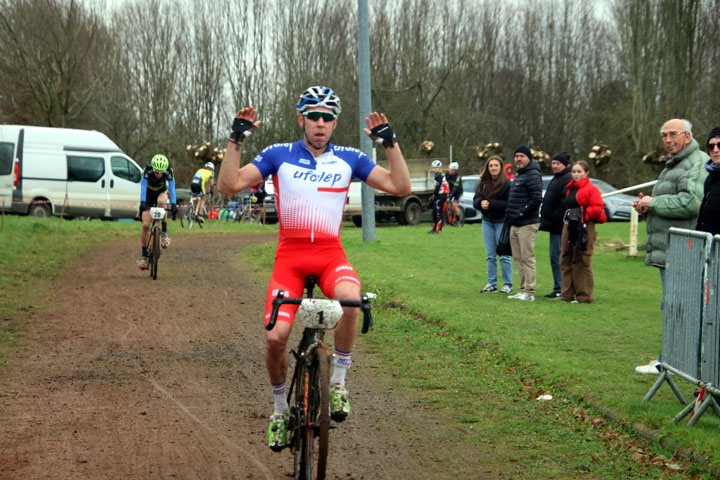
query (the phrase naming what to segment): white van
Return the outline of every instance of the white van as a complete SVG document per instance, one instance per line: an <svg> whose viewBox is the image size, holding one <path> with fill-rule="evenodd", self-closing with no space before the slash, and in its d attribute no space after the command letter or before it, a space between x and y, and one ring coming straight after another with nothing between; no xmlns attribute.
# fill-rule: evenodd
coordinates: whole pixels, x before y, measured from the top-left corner
<svg viewBox="0 0 720 480"><path fill-rule="evenodd" d="M27 126L0 125L0 207L6 211L43 217L57 215L109 218L136 217L140 201L141 169L131 158L124 154L118 146L102 133L94 131Z"/></svg>

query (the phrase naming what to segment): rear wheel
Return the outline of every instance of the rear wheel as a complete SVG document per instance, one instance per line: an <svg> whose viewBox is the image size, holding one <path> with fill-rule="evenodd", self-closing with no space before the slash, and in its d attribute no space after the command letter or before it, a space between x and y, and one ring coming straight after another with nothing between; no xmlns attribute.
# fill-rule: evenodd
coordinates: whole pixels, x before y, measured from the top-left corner
<svg viewBox="0 0 720 480"><path fill-rule="evenodd" d="M464 226L465 220L465 214L464 210L462 206L458 206L458 214L455 218L455 226L460 227Z"/></svg>
<svg viewBox="0 0 720 480"><path fill-rule="evenodd" d="M33 202L29 208L28 215L33 216L39 218L47 218L51 216L51 209L49 203L45 203Z"/></svg>
<svg viewBox="0 0 720 480"><path fill-rule="evenodd" d="M406 204L402 213L404 220L401 224L410 225L416 225L420 222L420 218L422 213L422 209L419 203L413 201Z"/></svg>

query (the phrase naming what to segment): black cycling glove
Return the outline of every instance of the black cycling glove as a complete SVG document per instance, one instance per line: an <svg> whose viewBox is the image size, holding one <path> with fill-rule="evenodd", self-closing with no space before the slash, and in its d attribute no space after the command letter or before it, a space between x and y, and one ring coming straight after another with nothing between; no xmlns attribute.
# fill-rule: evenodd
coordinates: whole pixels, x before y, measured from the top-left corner
<svg viewBox="0 0 720 480"><path fill-rule="evenodd" d="M372 139L377 142L383 144L387 148L393 148L396 137L388 122L375 127L371 129L370 134Z"/></svg>
<svg viewBox="0 0 720 480"><path fill-rule="evenodd" d="M175 220L178 212L178 208L176 204L171 204L172 219Z"/></svg>
<svg viewBox="0 0 720 480"><path fill-rule="evenodd" d="M146 202L142 201L141 200L139 209L141 213L146 209Z"/></svg>
<svg viewBox="0 0 720 480"><path fill-rule="evenodd" d="M244 138L248 136L252 133L251 129L255 128L255 126L251 121L241 118L235 117L231 128L232 130L230 137L231 141L236 144L242 142Z"/></svg>

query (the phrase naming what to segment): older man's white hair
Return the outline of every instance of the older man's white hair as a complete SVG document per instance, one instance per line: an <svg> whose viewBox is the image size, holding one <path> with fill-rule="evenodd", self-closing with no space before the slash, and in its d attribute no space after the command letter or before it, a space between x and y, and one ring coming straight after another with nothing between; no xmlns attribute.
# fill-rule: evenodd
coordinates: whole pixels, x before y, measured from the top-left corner
<svg viewBox="0 0 720 480"><path fill-rule="evenodd" d="M690 121L685 119L680 119L683 125L684 131L689 132L691 136L691 139L695 137L693 137L692 129L692 125ZM671 119L664 123L660 129L660 133L662 134L666 125L671 121L675 120L676 119Z"/></svg>

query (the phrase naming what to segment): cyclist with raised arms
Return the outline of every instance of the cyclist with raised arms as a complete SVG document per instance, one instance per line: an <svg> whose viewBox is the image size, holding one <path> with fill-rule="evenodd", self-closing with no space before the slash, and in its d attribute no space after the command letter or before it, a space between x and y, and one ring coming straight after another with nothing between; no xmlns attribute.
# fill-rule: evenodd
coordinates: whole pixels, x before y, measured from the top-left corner
<svg viewBox="0 0 720 480"><path fill-rule="evenodd" d="M174 174L169 165L169 159L160 153L152 157L150 165L146 166L142 174L140 212L143 226L141 235L142 255L141 259L137 262L140 269L144 270L148 268L147 256L148 257L147 245L151 220L149 211L151 207L159 207L166 208L169 193L172 212L174 217L177 211ZM162 227L161 244L162 248L168 248L170 241L167 231L167 212L162 221Z"/></svg>
<svg viewBox="0 0 720 480"><path fill-rule="evenodd" d="M202 213L203 211L206 199L206 194L214 188L214 164L211 162L207 162L203 167L196 172L191 181L190 188L192 196L200 196L200 203L197 212L192 213ZM202 217L198 215L198 220L202 222Z"/></svg>
<svg viewBox="0 0 720 480"><path fill-rule="evenodd" d="M357 300L361 299L361 284L357 274L347 259L340 240L340 228L344 206L351 181L356 176L372 187L399 196L409 195L411 187L409 171L394 134L384 114L373 112L366 119L365 133L384 146L389 163L389 170L375 164L362 152L354 148L336 146L329 141L337 125L341 109L340 98L328 87L316 86L307 89L300 96L296 104L297 120L303 131L303 139L293 143L274 144L266 148L250 163L240 168L242 143L260 124L255 107L246 107L238 112L233 123L231 136L218 177L218 190L224 194L234 194L260 182L268 175L272 175L279 220L279 238L273 271L266 297L265 322L269 320L272 309L271 303L279 289L284 289L289 297L302 297L305 278L310 275L316 275L318 285L327 298ZM268 445L276 452L287 444L288 405L284 392L288 365L287 344L297 306L283 305L279 312L277 325L266 334L265 358L275 403L268 434ZM333 374L330 380L331 416L335 421L343 421L350 411L344 376L351 364L351 355L358 323L358 308L346 308L334 332L335 349Z"/></svg>

